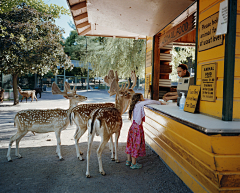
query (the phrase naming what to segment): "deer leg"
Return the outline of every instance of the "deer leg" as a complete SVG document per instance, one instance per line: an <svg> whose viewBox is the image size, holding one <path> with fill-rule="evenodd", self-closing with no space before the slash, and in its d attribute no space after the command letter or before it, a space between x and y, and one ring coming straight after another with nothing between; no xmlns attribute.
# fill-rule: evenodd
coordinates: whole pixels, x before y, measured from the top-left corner
<svg viewBox="0 0 240 193"><path fill-rule="evenodd" d="M15 152L15 156L19 158L23 158L22 157L19 153L19 143L22 138L27 134L27 131L23 133L16 139L16 147Z"/></svg>
<svg viewBox="0 0 240 193"><path fill-rule="evenodd" d="M56 138L57 140L57 144L56 153L57 153L60 160L61 162L63 159L63 158L61 154L61 144L60 135L60 131L55 131Z"/></svg>
<svg viewBox="0 0 240 193"><path fill-rule="evenodd" d="M37 97L35 95L34 97L37 102Z"/></svg>
<svg viewBox="0 0 240 193"><path fill-rule="evenodd" d="M115 161L116 163L120 163L118 159L118 140L120 135L120 131L119 131L115 133Z"/></svg>
<svg viewBox="0 0 240 193"><path fill-rule="evenodd" d="M115 161L114 156L113 143L112 135L110 135L110 139L109 148L111 152L111 160L114 161Z"/></svg>
<svg viewBox="0 0 240 193"><path fill-rule="evenodd" d="M75 146L76 150L77 158L82 161L84 160L81 155L83 154L80 150L79 143L78 145L79 140L83 134L84 134L87 129L87 128L84 127L84 128L77 127L77 129L74 136L75 142Z"/></svg>
<svg viewBox="0 0 240 193"><path fill-rule="evenodd" d="M11 151L11 147L14 141L16 141L17 138L18 140L19 136L20 138L22 134L23 133L18 131L15 135L13 135L10 139L8 150L7 155L8 162L11 162L12 160L10 155ZM27 133L26 131L25 135Z"/></svg>
<svg viewBox="0 0 240 193"><path fill-rule="evenodd" d="M100 143L99 147L97 151L98 160L99 164L99 171L102 175L106 175L105 171L103 170L102 161L101 156L102 158L102 152L104 148L109 140L110 136L106 136L108 137L102 137L102 139Z"/></svg>
<svg viewBox="0 0 240 193"><path fill-rule="evenodd" d="M91 149L93 141L95 135L95 131L94 129L91 135L89 132L88 139L88 143L87 158L87 164L86 177L88 178L92 177L90 175L89 169L89 165L90 159Z"/></svg>

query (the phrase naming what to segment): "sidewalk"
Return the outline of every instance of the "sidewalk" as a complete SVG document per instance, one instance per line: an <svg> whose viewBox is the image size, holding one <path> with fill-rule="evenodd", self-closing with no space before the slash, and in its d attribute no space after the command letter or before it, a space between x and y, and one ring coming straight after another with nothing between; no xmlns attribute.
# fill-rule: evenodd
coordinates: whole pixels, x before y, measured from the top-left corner
<svg viewBox="0 0 240 193"><path fill-rule="evenodd" d="M98 165L96 153L101 137L95 136L91 153L90 170L92 178L88 179L85 177L86 167L86 160L82 162L76 158L74 135L76 127L75 125L70 126L61 133L61 144L64 161L59 161L55 154L56 148L56 138L54 133L46 133L34 135L30 132L20 141L20 154L24 157L21 159L14 158L15 143L13 144L11 154L13 162L7 162L6 155L10 137L15 134L17 128L13 126L14 121L14 117L17 112L24 109L47 109L60 108L67 109L69 104L67 99L59 95L52 95L51 90L42 93L42 98L38 98L38 102L22 101L19 105L13 106L13 101L4 101L4 103L0 103L0 169L1 173L0 184L0 188L1 192L79 192L154 192L158 193L161 192L191 192L187 186L172 172L168 168L150 148L146 145L146 156L138 159L139 162L143 164L143 168L138 170L132 170L125 165L126 155L124 151L125 149L128 130L131 123L128 119L128 113L123 113L123 125L119 140L119 159L121 163L117 164L110 159L110 152L107 144L102 154L103 166L107 174L106 176L101 176L98 172ZM115 96L109 97L107 91L90 90L88 91L79 91L76 93L88 97L88 100L84 103L114 102ZM84 154L82 158L86 159L87 143L87 131L81 138L79 142L81 150ZM139 89L134 92L144 92Z"/></svg>

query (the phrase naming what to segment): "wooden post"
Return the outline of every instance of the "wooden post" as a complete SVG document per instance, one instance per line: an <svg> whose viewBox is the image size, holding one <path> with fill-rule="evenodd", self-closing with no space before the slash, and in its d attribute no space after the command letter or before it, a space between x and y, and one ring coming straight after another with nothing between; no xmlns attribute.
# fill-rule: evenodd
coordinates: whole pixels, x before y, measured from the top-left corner
<svg viewBox="0 0 240 193"><path fill-rule="evenodd" d="M155 35L153 39L153 59L152 76L152 80L151 95L151 99L155 100L159 100L159 83L160 65L160 56L159 39L159 35Z"/></svg>

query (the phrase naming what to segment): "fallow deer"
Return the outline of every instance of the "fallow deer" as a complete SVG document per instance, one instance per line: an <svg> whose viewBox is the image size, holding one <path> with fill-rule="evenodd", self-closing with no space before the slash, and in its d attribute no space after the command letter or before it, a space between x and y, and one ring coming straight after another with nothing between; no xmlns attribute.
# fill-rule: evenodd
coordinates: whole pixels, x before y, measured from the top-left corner
<svg viewBox="0 0 240 193"><path fill-rule="evenodd" d="M103 108L95 109L90 115L88 121L88 130L89 134L88 139L87 162L87 166L86 177L90 177L89 167L91 148L93 140L95 134L101 136L101 141L98 149L97 150L97 154L99 165L99 172L103 175L107 174L103 169L101 155L102 157L102 152L106 144L113 134L115 132L115 161L119 163L118 156L118 141L122 124L122 114L125 112L129 105L134 91L130 89L130 92L125 92L129 89L125 87L119 88L118 83L118 79L117 72L115 72L116 76L106 76L104 80L106 82L110 85L109 92L110 96L116 94L115 102L115 108ZM135 86L134 84L131 89ZM135 83L136 85L136 80Z"/></svg>
<svg viewBox="0 0 240 193"><path fill-rule="evenodd" d="M52 94L58 94L62 95L67 99L69 99L69 109L50 109L42 110L44 109L28 110L23 110L17 113L14 120L14 126L17 126L17 133L11 137L7 154L8 161L12 161L10 154L11 150L12 143L16 140L16 144L15 155L19 158L23 157L19 153L19 143L22 138L30 131L34 134L35 133L42 133L55 132L57 140L57 145L56 152L60 160L64 160L61 154L61 146L60 135L62 130L66 129L70 122L69 117L71 110L81 102L87 100L87 97L76 94L75 86L73 90L70 89L70 85L66 82L65 83L63 93L55 83L55 81L52 85Z"/></svg>
<svg viewBox="0 0 240 193"><path fill-rule="evenodd" d="M18 90L19 92L22 96L21 103L23 99L26 98L26 102L27 104L27 100L30 96L32 99L32 100L31 103L35 97L36 102L37 100L35 93L35 90L30 90L22 91L20 87L18 85Z"/></svg>
<svg viewBox="0 0 240 193"><path fill-rule="evenodd" d="M128 87L126 88L126 83L119 91L119 96L115 98L115 104L111 103L101 103L87 104L83 104L79 105L72 109L72 111L70 119L70 124L75 123L77 127L75 135L74 134L75 143L77 158L82 161L83 160L82 155L81 157L82 153L80 150L78 142L81 137L85 132L87 129L87 121L89 116L93 110L100 108L104 108L109 107L113 108L117 106L121 106L123 107L121 113L122 114L126 111L130 103L132 95L136 92L132 91L136 84L136 77L135 72L131 71L131 79L133 80L133 84L131 88L128 88L130 87L130 83L128 83ZM110 83L109 80L112 80L114 77L114 71L110 70L108 76L105 77L105 81L110 87ZM112 154L111 153L111 158L114 162L114 155L112 137L110 137L110 147ZM111 92L111 96L115 93Z"/></svg>

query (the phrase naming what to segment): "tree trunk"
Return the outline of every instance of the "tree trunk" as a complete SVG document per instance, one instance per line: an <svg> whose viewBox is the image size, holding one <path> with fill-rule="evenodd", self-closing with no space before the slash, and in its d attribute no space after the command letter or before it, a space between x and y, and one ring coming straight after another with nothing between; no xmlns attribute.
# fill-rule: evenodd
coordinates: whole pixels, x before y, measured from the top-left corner
<svg viewBox="0 0 240 193"><path fill-rule="evenodd" d="M17 74L14 74L12 75L13 79L13 87L14 101L14 105L20 104L19 103L18 91L17 86L17 78L18 78Z"/></svg>

